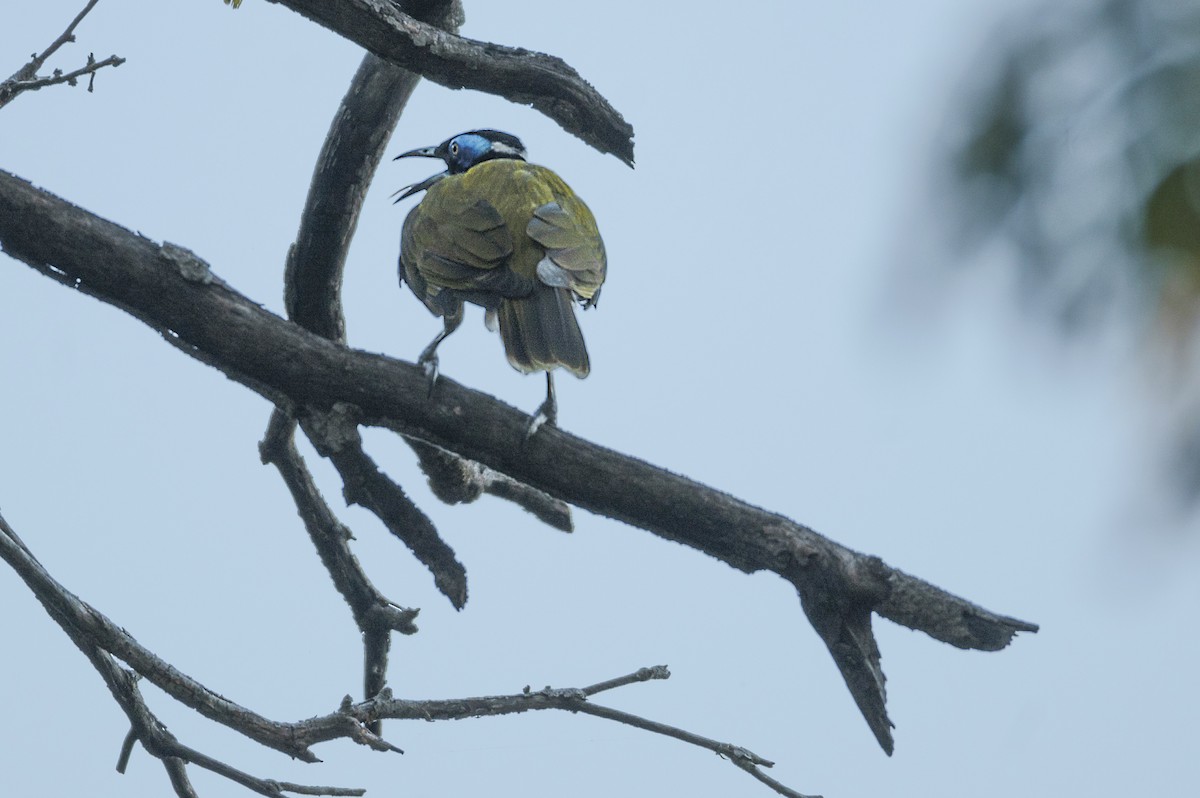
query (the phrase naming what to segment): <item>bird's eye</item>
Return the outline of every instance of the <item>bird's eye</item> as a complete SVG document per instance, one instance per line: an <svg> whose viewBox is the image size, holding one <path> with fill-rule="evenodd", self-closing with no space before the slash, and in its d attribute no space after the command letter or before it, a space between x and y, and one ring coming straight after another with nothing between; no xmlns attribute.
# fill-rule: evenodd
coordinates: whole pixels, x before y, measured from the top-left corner
<svg viewBox="0 0 1200 798"><path fill-rule="evenodd" d="M449 149L450 154L456 156L459 152L459 145L455 142L451 142Z"/></svg>

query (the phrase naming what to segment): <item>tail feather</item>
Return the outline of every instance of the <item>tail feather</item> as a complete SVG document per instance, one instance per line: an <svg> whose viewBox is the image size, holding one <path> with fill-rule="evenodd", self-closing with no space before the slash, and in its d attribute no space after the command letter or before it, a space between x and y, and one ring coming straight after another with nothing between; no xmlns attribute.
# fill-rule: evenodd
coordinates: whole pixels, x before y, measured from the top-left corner
<svg viewBox="0 0 1200 798"><path fill-rule="evenodd" d="M575 317L570 289L538 285L529 296L517 298L505 298L501 303L498 314L499 326L507 357L513 367L523 372L547 370L560 366L581 378L586 377L591 369L582 334Z"/></svg>

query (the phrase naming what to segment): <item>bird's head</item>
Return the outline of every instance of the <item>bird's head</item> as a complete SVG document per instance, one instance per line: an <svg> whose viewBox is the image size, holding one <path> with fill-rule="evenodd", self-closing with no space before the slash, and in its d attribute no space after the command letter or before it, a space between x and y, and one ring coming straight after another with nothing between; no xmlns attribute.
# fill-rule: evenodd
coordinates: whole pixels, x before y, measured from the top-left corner
<svg viewBox="0 0 1200 798"><path fill-rule="evenodd" d="M446 171L436 174L425 180L402 189L397 201L428 188L446 176L463 173L481 162L497 159L525 159L526 151L520 139L510 134L494 130L484 129L465 132L451 137L435 147L417 148L398 155L394 160L409 157L421 157L440 158L446 165Z"/></svg>

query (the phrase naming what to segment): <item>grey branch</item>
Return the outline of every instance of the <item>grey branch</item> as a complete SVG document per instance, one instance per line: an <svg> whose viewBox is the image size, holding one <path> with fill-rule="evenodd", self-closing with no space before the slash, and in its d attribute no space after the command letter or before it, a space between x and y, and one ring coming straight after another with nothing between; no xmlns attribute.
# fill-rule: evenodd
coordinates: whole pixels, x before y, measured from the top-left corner
<svg viewBox="0 0 1200 798"><path fill-rule="evenodd" d="M2 516L0 516L0 557L12 567L51 616L91 662L130 721L132 728L121 749L117 770L124 772L135 740L149 753L162 761L178 797L195 796L183 764L193 763L265 796L281 796L285 790L313 795L358 796L365 791L358 789L293 785L257 778L179 742L148 708L137 685L138 676L143 676L189 706L263 744L310 762L318 760L307 749L287 740L286 724L277 724L235 705L174 668L140 645L129 634L53 579ZM115 658L125 661L138 675L120 666Z"/></svg>
<svg viewBox="0 0 1200 798"><path fill-rule="evenodd" d="M312 539L322 561L332 578L337 589L349 606L356 623L364 633L396 631L405 634L412 634L418 631L414 623L418 610L399 607L378 591L366 576L349 547L350 532L339 522L323 499L294 443L293 434L295 421L279 410L272 417L266 436L259 447L263 462L275 465L292 495L302 520Z"/></svg>
<svg viewBox="0 0 1200 798"><path fill-rule="evenodd" d="M467 597L466 572L450 547L442 539L427 516L418 508L401 488L386 476L364 450L352 406L340 403L330 410L301 416L301 425L320 454L332 462L343 481L345 497L348 503L361 506L375 514L413 553L434 574L437 587L459 610L465 605Z"/></svg>
<svg viewBox="0 0 1200 798"><path fill-rule="evenodd" d="M565 532L573 532L573 522L569 505L541 491L526 485L476 462L466 460L446 450L418 439L406 438L406 442L418 457L419 464L434 494L446 504L469 503L486 494L512 502L553 528Z"/></svg>
<svg viewBox="0 0 1200 798"><path fill-rule="evenodd" d="M526 413L443 377L431 402L422 370L413 364L343 347L272 314L215 277L202 261L180 263L176 248L169 250L0 170L0 247L47 276L123 309L178 343L186 351L274 402L327 410L342 402L354 406L363 422L424 440L591 512L614 518L697 549L745 572L772 571L795 586L805 613L825 643L881 745L890 752L892 744L878 655L870 624L873 612L958 647L992 651L1005 647L1019 631L1037 631L1034 624L999 615L826 538L807 527L655 466L578 438L559 428L544 429L525 445Z"/></svg>
<svg viewBox="0 0 1200 798"><path fill-rule="evenodd" d="M660 665L640 669L633 673L584 688L545 688L535 691L527 687L519 694L446 700L406 700L393 698L386 692L377 698L354 705L344 704L337 715L311 719L313 737L323 736L325 727L336 728L342 721L342 716L348 716L363 725L378 719L458 720L477 717L492 717L538 710L553 709L588 715L628 725L675 739L717 753L787 798L821 798L802 795L762 773L761 768L772 768L774 763L740 746L718 741L672 726L591 702L590 697L601 692L644 681L670 678L667 666Z"/></svg>
<svg viewBox="0 0 1200 798"><path fill-rule="evenodd" d="M89 0L85 7L73 20L64 32L41 53L33 55L30 60L7 79L0 83L0 109L22 93L53 85L64 84L75 85L80 77L90 76L88 91L92 91L95 72L107 66L117 67L124 63L125 59L114 55L98 61L89 53L86 65L78 69L65 73L57 69L49 76L39 76L38 72L52 55L65 44L75 41L74 31L81 21L93 8L99 0Z"/></svg>
<svg viewBox="0 0 1200 798"><path fill-rule="evenodd" d="M293 10L356 43L382 59L452 89L468 88L502 96L516 103L530 105L597 150L613 154L629 165L633 164L633 129L602 95L561 59L541 53L463 38L411 17L386 0L340 0L334 4L323 0L271 0Z"/></svg>
<svg viewBox="0 0 1200 798"><path fill-rule="evenodd" d="M357 796L364 790L298 785L256 778L179 742L149 710L137 686L137 676L144 677L193 708L251 738L310 763L318 761L309 749L316 744L346 738L380 751L401 751L370 730L382 719L453 720L551 709L588 714L665 735L721 754L790 798L805 798L759 773L759 767L771 767L773 763L741 747L716 741L668 725L592 703L591 696L640 682L670 678L666 666L649 667L583 688L529 690L509 695L440 700L396 700L387 689L372 699L355 704L347 698L332 713L291 723L270 721L220 697L144 649L112 621L54 581L4 519L0 515L0 557L16 571L53 618L92 662L129 718L132 728L122 747L118 767L123 773L136 738L146 751L162 761L180 798L194 795L183 764L196 764L265 796L280 796L287 792L310 795ZM180 694L163 686L177 681L196 686ZM207 713L189 700L200 694L211 705ZM137 675L117 665L116 656L128 663ZM267 740L289 741L287 745L271 744Z"/></svg>
<svg viewBox="0 0 1200 798"><path fill-rule="evenodd" d="M345 342L345 324L340 295L345 260L366 193L395 125L419 77L368 54L364 58L340 104L315 165L296 240L289 252L285 267L285 305L292 320L330 340ZM337 588L349 604L363 638L363 696L373 697L386 685L392 630L413 633L416 611L398 609L375 589L347 544L350 534L323 501L293 443L295 424L290 408L277 407L273 412L261 451L279 454L273 459L294 497L312 539ZM445 26L454 25L462 12L455 0L411 0L406 8ZM407 509L406 518L384 518L385 524L394 530L410 518L428 519L406 499L396 504ZM453 590L454 577L434 572L438 584L451 586L449 595L466 597L465 572L460 590ZM446 545L437 564L448 563L455 574L463 570ZM309 426L320 425L320 413L308 408ZM367 730L378 737L383 730L377 721ZM351 451L340 459L361 464Z"/></svg>

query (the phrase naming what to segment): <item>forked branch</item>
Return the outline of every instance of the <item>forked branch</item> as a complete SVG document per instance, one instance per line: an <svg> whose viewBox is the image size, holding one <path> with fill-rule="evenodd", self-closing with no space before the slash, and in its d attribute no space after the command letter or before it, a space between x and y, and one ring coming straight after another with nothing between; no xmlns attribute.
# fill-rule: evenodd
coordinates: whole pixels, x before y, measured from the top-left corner
<svg viewBox="0 0 1200 798"><path fill-rule="evenodd" d="M633 165L633 129L600 93L560 58L537 52L459 37L410 16L386 0L270 0L295 11L354 42L384 60L452 89L468 88L495 94L519 104L530 105L600 152L613 154L629 165Z"/></svg>
<svg viewBox="0 0 1200 798"><path fill-rule="evenodd" d="M75 41L74 31L86 15L94 8L99 0L89 0L83 10L76 16L63 33L42 52L34 54L28 62L0 84L0 109L22 93L58 84L76 85L80 77L89 77L88 92L93 90L95 73L105 67L116 67L124 63L126 59L113 55L99 61L90 53L84 66L68 72L56 69L49 75L41 77L38 73L53 54L64 45Z"/></svg>
<svg viewBox="0 0 1200 798"><path fill-rule="evenodd" d="M169 665L136 642L130 634L54 580L2 516L0 516L0 556L22 579L51 616L94 665L131 722L131 730L121 750L118 767L123 773L136 742L165 765L177 796L194 796L184 765L193 764L213 772L264 796L281 796L286 793L339 796L363 795L362 789L300 785L255 777L178 741L150 711L136 683L139 677L146 678L191 708L256 741L309 763L318 761L311 746L336 739L348 739L376 750L404 753L371 730L382 718L430 721L506 715L549 709L594 715L678 739L725 756L764 783L777 784L759 770L774 764L741 747L716 741L667 725L590 702L593 695L644 681L670 678L666 666L655 666L582 688L524 690L517 694L442 700L395 699L387 689L373 699L355 704L347 697L334 712L292 723L271 721L222 697ZM790 798L807 798L779 784L776 791ZM117 658L127 663L132 671L118 665Z"/></svg>

